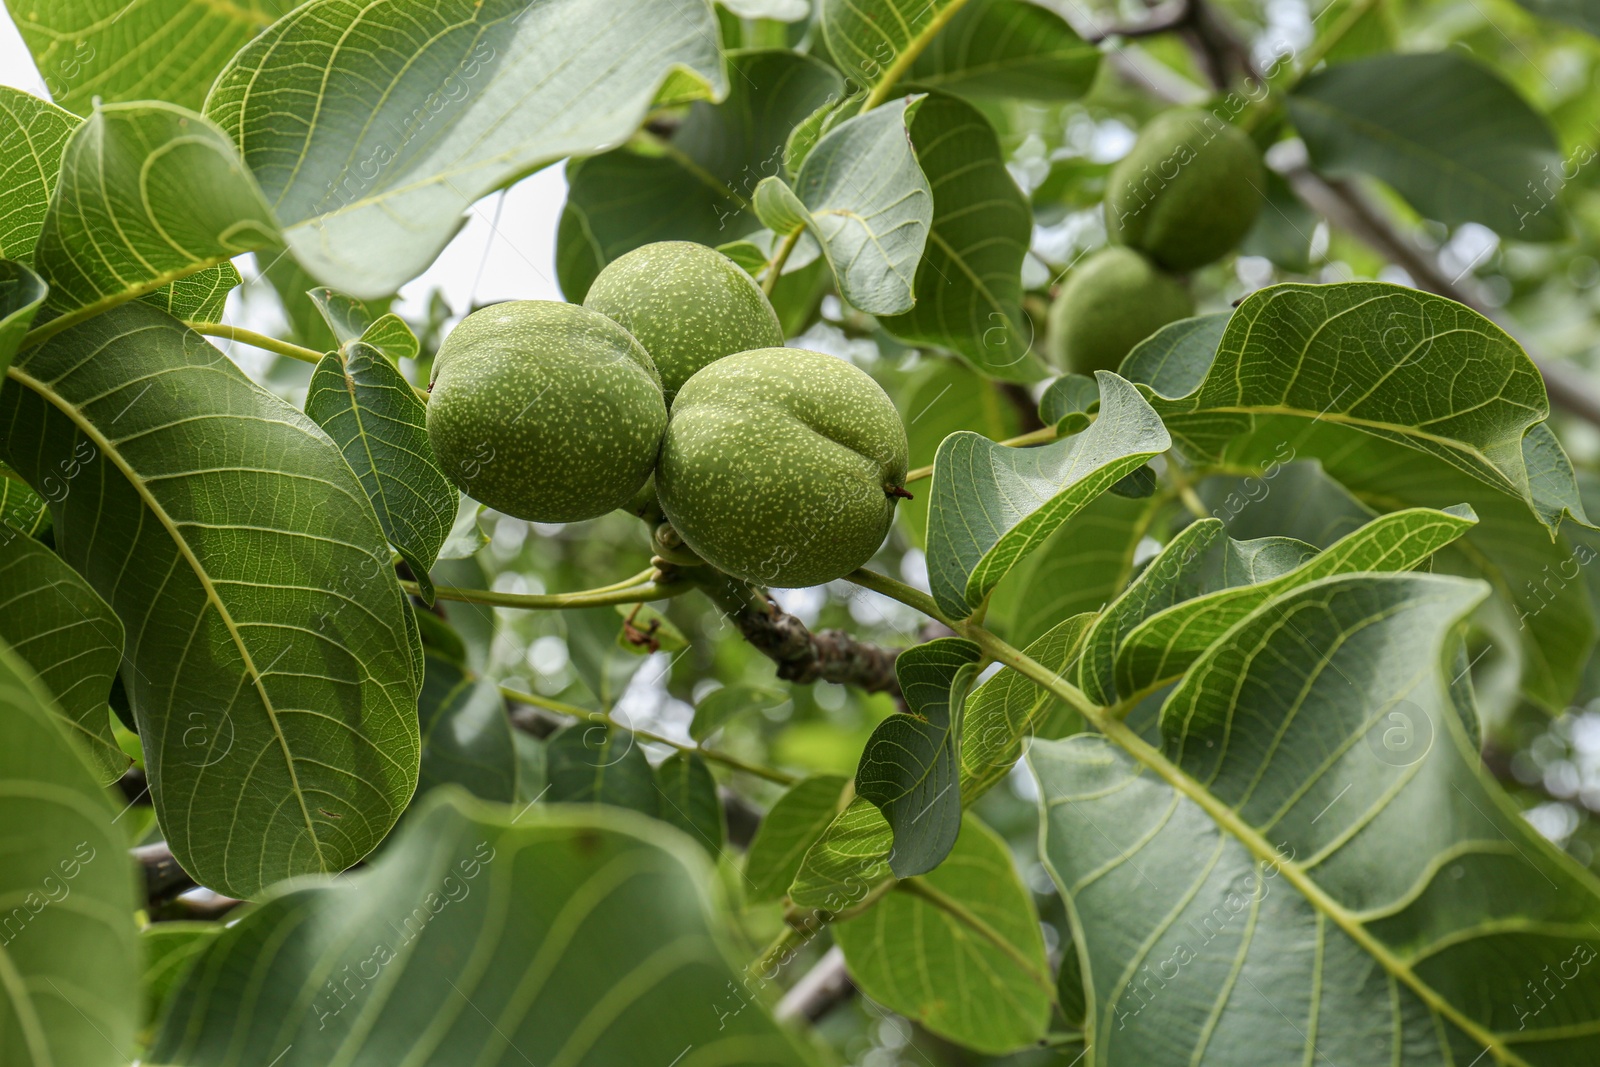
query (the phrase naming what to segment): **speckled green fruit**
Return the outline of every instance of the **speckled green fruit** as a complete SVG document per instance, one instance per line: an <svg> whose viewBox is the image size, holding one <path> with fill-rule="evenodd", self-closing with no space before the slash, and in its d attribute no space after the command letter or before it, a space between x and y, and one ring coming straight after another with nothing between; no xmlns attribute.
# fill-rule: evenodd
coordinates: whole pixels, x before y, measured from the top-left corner
<svg viewBox="0 0 1600 1067"><path fill-rule="evenodd" d="M1051 357L1061 369L1091 376L1096 369L1115 371L1130 349L1165 325L1193 314L1192 299L1182 282L1161 272L1139 252L1113 245L1092 254L1071 270L1050 310L1048 344Z"/></svg>
<svg viewBox="0 0 1600 1067"><path fill-rule="evenodd" d="M661 506L686 545L717 569L752 582L777 587L805 587L837 579L867 562L884 542L907 471L908 449L905 428L890 399L868 375L840 358L800 349L769 348L727 356L695 374L677 394L656 477Z"/></svg>
<svg viewBox="0 0 1600 1067"><path fill-rule="evenodd" d="M1264 202L1265 176L1260 152L1246 132L1198 109L1177 109L1161 113L1144 128L1131 151L1110 171L1105 202L1108 228L1113 240L1142 251L1168 270L1189 271L1216 260L1236 247L1252 226Z"/></svg>
<svg viewBox="0 0 1600 1067"><path fill-rule="evenodd" d="M428 436L444 472L466 494L508 515L539 522L572 522L596 517L628 503L651 475L668 418L658 376L646 351L614 321L576 305L542 301L517 301L495 305L469 315L447 338L438 355L427 411Z"/></svg>
<svg viewBox="0 0 1600 1067"><path fill-rule="evenodd" d="M649 244L624 255L601 270L584 300L584 306L609 317L631 332L650 354L662 378L668 405L689 377L711 363L733 353L783 345L784 338L774 309L749 274L728 258L705 245L674 241Z"/></svg>

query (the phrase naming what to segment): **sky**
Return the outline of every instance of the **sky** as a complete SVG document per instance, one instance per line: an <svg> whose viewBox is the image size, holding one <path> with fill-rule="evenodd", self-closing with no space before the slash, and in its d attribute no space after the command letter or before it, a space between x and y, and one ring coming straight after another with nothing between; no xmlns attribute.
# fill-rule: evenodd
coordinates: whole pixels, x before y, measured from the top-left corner
<svg viewBox="0 0 1600 1067"><path fill-rule="evenodd" d="M474 206L463 229L425 273L401 289L400 314L421 317L429 293L437 287L458 316L472 304L511 299L561 299L554 268L555 233L567 187L559 163L527 178L503 193L491 194ZM0 4L0 83L48 98L42 80L6 8ZM270 312L271 302L246 299L248 293L236 293L225 316L232 323L258 329L275 325L261 319ZM250 276L249 264L241 262L241 270Z"/></svg>

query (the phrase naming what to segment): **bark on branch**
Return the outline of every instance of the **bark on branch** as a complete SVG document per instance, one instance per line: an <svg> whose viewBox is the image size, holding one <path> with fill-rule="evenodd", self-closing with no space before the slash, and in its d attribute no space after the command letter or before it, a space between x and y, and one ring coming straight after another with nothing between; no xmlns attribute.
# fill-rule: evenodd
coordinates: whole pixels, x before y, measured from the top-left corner
<svg viewBox="0 0 1600 1067"><path fill-rule="evenodd" d="M894 665L900 650L885 648L856 638L848 632L833 629L812 633L800 619L785 612L764 593L708 567L685 569L684 575L699 585L752 646L777 664L779 678L804 685L821 680L855 687L870 692L900 693Z"/></svg>

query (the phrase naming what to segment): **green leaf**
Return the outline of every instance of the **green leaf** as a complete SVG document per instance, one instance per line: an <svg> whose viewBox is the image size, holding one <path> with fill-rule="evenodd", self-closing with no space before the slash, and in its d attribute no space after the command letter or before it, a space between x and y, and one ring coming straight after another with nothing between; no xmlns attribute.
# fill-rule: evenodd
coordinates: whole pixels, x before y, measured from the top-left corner
<svg viewBox="0 0 1600 1067"><path fill-rule="evenodd" d="M1464 535L1477 521L1469 507L1443 511L1421 508L1398 511L1379 517L1282 576L1255 583L1223 589L1184 601L1144 619L1122 638L1116 650L1116 691L1129 695L1177 678L1232 626L1274 597L1322 578L1348 573L1405 571L1420 566L1439 550Z"/></svg>
<svg viewBox="0 0 1600 1067"><path fill-rule="evenodd" d="M1049 537L1035 553L1016 567L996 589L991 600L990 618L1008 621L1011 641L1021 645L1040 638L1061 620L1084 612L1096 613L1119 594L1132 576L1136 551L1161 510L1159 499L1129 499L1108 492L1083 508Z"/></svg>
<svg viewBox="0 0 1600 1067"><path fill-rule="evenodd" d="M961 803L966 808L1007 776L1022 754L1028 737L1060 737L1081 728L1081 716L1053 695L1014 670L1001 670L972 692L965 709L960 752ZM1027 646L1023 653L1064 677L1069 677L1095 615L1087 612L1070 617Z"/></svg>
<svg viewBox="0 0 1600 1067"><path fill-rule="evenodd" d="M1004 840L972 816L967 816L950 855L936 871L899 886L861 916L839 923L832 929L854 980L865 995L912 1019L930 1031L980 1053L996 1056L1021 1049L1042 1039L1049 1020L1054 981L1047 965L1039 921L1031 894L1020 881Z"/></svg>
<svg viewBox="0 0 1600 1067"><path fill-rule="evenodd" d="M140 932L139 941L143 950L144 968L141 984L144 994L146 1027L152 1026L160 1017L174 989L197 957L223 929L221 923L185 921L164 921L146 926Z"/></svg>
<svg viewBox="0 0 1600 1067"><path fill-rule="evenodd" d="M10 364L29 327L47 296L47 286L28 266L13 261L0 260L0 376Z"/></svg>
<svg viewBox="0 0 1600 1067"><path fill-rule="evenodd" d="M234 138L277 213L294 256L322 282L362 299L386 297L432 262L460 226L463 215L478 198L558 159L616 144L633 132L672 73L683 72L699 94L720 98L728 89L709 0L664 5L651 0L556 0L531 6L524 0L448 0L424 7L315 0L294 10L241 50L219 77L205 110ZM340 105L309 111L300 104L308 94Z"/></svg>
<svg viewBox="0 0 1600 1067"><path fill-rule="evenodd" d="M1058 14L1027 0L968 0L911 66L910 79L918 85L976 97L998 96L1056 102L1076 100L1088 91L1099 68L1099 48L1083 40Z"/></svg>
<svg viewBox="0 0 1600 1067"><path fill-rule="evenodd" d="M199 108L211 83L231 55L291 5L278 0L229 0L228 4L188 0L52 0L47 4L7 0L7 5L52 97L65 108L88 115L97 99L109 102L160 99L191 108Z"/></svg>
<svg viewBox="0 0 1600 1067"><path fill-rule="evenodd" d="M1599 1042L1590 1007L1600 995L1600 969L1593 968L1600 892L1593 877L1540 838L1483 770L1462 716L1474 711L1456 684L1460 624L1486 590L1482 584L1425 575L1349 575L1303 586L1262 606L1196 664L1163 706L1159 749L1114 724L1109 738L1090 735L1034 744L1029 758L1039 781L1044 859L1067 904L1088 990L1088 1036L1101 1065L1190 1062L1245 1067L1307 1062L1357 1063L1404 1062L1570 1064L1593 1062ZM1546 990L1539 984L1559 967L1563 985Z"/></svg>
<svg viewBox="0 0 1600 1067"><path fill-rule="evenodd" d="M1332 178L1366 174L1385 180L1422 215L1452 225L1472 220L1517 240L1547 241L1564 239L1569 231L1564 210L1540 192L1544 177L1560 168L1559 146L1547 122L1494 72L1455 49L1431 54L1384 55L1336 64L1306 78L1287 99L1290 114L1309 151L1313 167Z"/></svg>
<svg viewBox="0 0 1600 1067"><path fill-rule="evenodd" d="M1121 372L1130 381L1147 385L1157 394L1167 397L1188 396L1201 385L1214 358L1231 317L1232 312L1221 312L1176 321L1165 326L1133 348L1120 366Z"/></svg>
<svg viewBox="0 0 1600 1067"><path fill-rule="evenodd" d="M345 352L358 341L380 352L397 367L401 359L414 359L418 357L420 345L417 338L408 325L396 315L389 313L374 317L363 302L324 287L308 290L305 295L316 309L334 337L341 352Z"/></svg>
<svg viewBox="0 0 1600 1067"><path fill-rule="evenodd" d="M495 683L468 673L445 657L430 651L425 656L425 674L418 700L418 717L422 745L418 794L447 783L455 783L481 799L509 803L517 798L518 761L504 701Z"/></svg>
<svg viewBox="0 0 1600 1067"><path fill-rule="evenodd" d="M199 322L221 322L228 294L242 283L242 277L231 262L224 262L178 279L141 299L181 320Z"/></svg>
<svg viewBox="0 0 1600 1067"><path fill-rule="evenodd" d="M751 711L765 711L778 708L789 702L789 693L769 687L750 685L722 686L703 697L695 706L694 716L689 728L690 737L697 742L703 742L736 715Z"/></svg>
<svg viewBox="0 0 1600 1067"><path fill-rule="evenodd" d="M812 11L808 0L721 0L722 4L732 13L742 18L752 18L774 19L785 22L795 22L807 18Z"/></svg>
<svg viewBox="0 0 1600 1067"><path fill-rule="evenodd" d="M449 534L438 552L438 559L442 561L471 558L490 541L489 535L483 531L478 519L485 507L461 494Z"/></svg>
<svg viewBox="0 0 1600 1067"><path fill-rule="evenodd" d="M793 190L778 176L765 176L755 188L754 207L762 222L777 234L792 234L804 227L816 238L835 275L841 297L860 310L873 315L895 315L909 311L915 303L914 282L933 216L933 195L906 133L923 98L911 96L841 123L821 138L802 164Z"/></svg>
<svg viewBox="0 0 1600 1067"><path fill-rule="evenodd" d="M716 246L747 236L762 225L748 205L761 178L783 171L786 138L797 123L844 90L839 73L819 60L787 50L736 51L729 56L729 93L722 103L696 102L669 138L656 138L567 165L568 195L557 238L557 265L562 291L570 300L581 301L599 270L619 256L654 240L685 240Z"/></svg>
<svg viewBox="0 0 1600 1067"><path fill-rule="evenodd" d="M787 894L795 906L836 914L861 903L882 884L892 879L889 857L893 850L893 832L879 807L864 798L857 797L834 818L822 835L807 849Z"/></svg>
<svg viewBox="0 0 1600 1067"><path fill-rule="evenodd" d="M939 445L952 433L962 430L976 431L996 441L1009 438L1021 432L1017 408L962 360L944 358L927 360L897 398L897 406L906 425L911 468L933 465ZM919 547L926 547L930 493L918 489L911 500L902 500L896 508L896 522L909 533Z"/></svg>
<svg viewBox="0 0 1600 1067"><path fill-rule="evenodd" d="M1084 642L1079 683L1089 697L1104 706L1134 695L1118 688L1115 671L1116 652L1125 636L1148 618L1171 607L1215 591L1254 585L1285 576L1316 556L1315 547L1289 537L1268 537L1242 543L1225 536L1222 521L1209 517L1183 528L1156 556L1121 595L1099 615Z"/></svg>
<svg viewBox="0 0 1600 1067"><path fill-rule="evenodd" d="M1039 411L1041 422L1055 427L1060 436L1069 436L1081 432L1090 425L1099 407L1099 387L1094 377L1072 373L1053 380L1039 399Z"/></svg>
<svg viewBox="0 0 1600 1067"><path fill-rule="evenodd" d="M722 805L718 796L715 782L703 758L693 753L680 751L671 756L656 768L656 781L660 796L659 809L660 818L682 830L708 851L714 860L721 855L726 838Z"/></svg>
<svg viewBox="0 0 1600 1067"><path fill-rule="evenodd" d="M564 728L550 738L546 746L548 801L552 803L594 803L626 808L651 816L659 815L660 798L653 771L634 734L629 731L599 723L581 721Z"/></svg>
<svg viewBox="0 0 1600 1067"><path fill-rule="evenodd" d="M938 346L957 353L986 375L1028 381L1043 376L1032 353L1032 330L1021 309L1021 269L1031 236L1032 219L1028 201L1011 178L994 129L978 110L958 98L935 91L922 101L909 128L917 159L932 192L933 214L925 252L915 270L915 308L882 321L885 329L908 343Z"/></svg>
<svg viewBox="0 0 1600 1067"><path fill-rule="evenodd" d="M978 607L1008 571L1038 547L1044 539L1115 482L1170 446L1169 435L1154 411L1127 382L1106 372L1097 372L1103 404L1097 421L1082 434L1035 448L1008 448L969 431L952 434L940 447L935 463L930 507L928 564L933 595L942 610L954 617L965 617Z"/></svg>
<svg viewBox="0 0 1600 1067"><path fill-rule="evenodd" d="M0 523L26 536L34 537L49 528L49 514L46 502L4 464L0 464Z"/></svg>
<svg viewBox="0 0 1600 1067"><path fill-rule="evenodd" d="M894 85L968 0L822 0L819 23L825 46L847 78L881 92Z"/></svg>
<svg viewBox="0 0 1600 1067"><path fill-rule="evenodd" d="M1304 274L1312 271L1311 248L1315 231L1320 222L1319 216L1298 197L1285 178L1269 168L1265 172L1265 201L1250 231L1246 234L1239 247L1240 254L1264 257L1284 271Z"/></svg>
<svg viewBox="0 0 1600 1067"><path fill-rule="evenodd" d="M701 851L643 818L613 809L532 809L520 816L451 791L428 800L377 862L350 878L287 885L218 935L180 985L150 1058L200 1067L322 1067L334 1063L525 1064L603 1067L620 1064L702 1066L796 1067L808 1061L760 1005L749 1004L736 983L740 967L721 937L730 920L711 888L712 874Z"/></svg>
<svg viewBox="0 0 1600 1067"><path fill-rule="evenodd" d="M272 212L226 135L202 116L168 104L111 104L96 110L73 134L64 151L60 176L35 251L35 267L51 288L46 309L64 317L52 326L58 329L245 252L273 246L280 240Z"/></svg>
<svg viewBox="0 0 1600 1067"><path fill-rule="evenodd" d="M807 850L819 839L838 814L848 778L828 775L805 778L782 795L763 818L749 847L744 868L747 902L758 903L783 898L799 871Z"/></svg>
<svg viewBox="0 0 1600 1067"><path fill-rule="evenodd" d="M960 765L958 753L961 709L982 655L977 645L963 638L942 638L904 650L895 661L896 672L909 712L893 714L877 725L863 752L855 777L856 793L879 807L894 833L894 847L889 860L896 876L903 878L928 871L939 865L952 848L961 826L961 790L957 788Z"/></svg>
<svg viewBox="0 0 1600 1067"><path fill-rule="evenodd" d="M1600 11L1588 0L1516 0L1521 6L1539 16L1566 24L1596 36L1600 36Z"/></svg>
<svg viewBox="0 0 1600 1067"><path fill-rule="evenodd" d="M0 1062L21 1067L125 1067L133 1053L133 1035L139 1020L139 953L133 917L133 882L126 864L126 844L110 806L77 747L67 737L49 695L22 660L0 641L0 825L5 825L4 863L0 863L0 899L5 902L0 959Z"/></svg>
<svg viewBox="0 0 1600 1067"><path fill-rule="evenodd" d="M101 784L113 783L127 768L129 762L112 735L107 699L123 655L123 626L111 609L77 573L44 545L13 529L0 524L0 639L35 672L42 684L54 695L54 706L95 769ZM91 448L76 461L73 470L90 461ZM67 471L56 483L66 490Z"/></svg>
<svg viewBox="0 0 1600 1067"><path fill-rule="evenodd" d="M114 609L128 630L124 674L143 745L156 810L173 853L198 882L230 895L249 898L269 882L298 873L344 870L376 847L412 796L419 762L415 708L421 655L381 530L359 484L334 445L311 421L255 384L218 351L159 310L134 301L65 331L21 355L0 395L0 454L36 488L80 466L51 505L60 553Z"/></svg>
<svg viewBox="0 0 1600 1067"><path fill-rule="evenodd" d="M1235 312L1199 387L1177 400L1154 392L1150 399L1181 449L1196 460L1231 472L1264 471L1300 458L1319 458L1327 474L1376 508L1471 506L1481 521L1464 539L1463 551L1444 554L1440 564L1491 579L1505 611L1522 618L1523 691L1553 712L1565 707L1596 639L1595 622L1587 591L1569 573L1542 587L1554 571L1572 566L1573 550L1556 531L1566 515L1585 525L1568 462L1545 425L1549 405L1538 369L1509 335L1474 311L1440 297L1399 286L1364 282L1335 285L1280 285L1249 295Z"/></svg>
<svg viewBox="0 0 1600 1067"><path fill-rule="evenodd" d="M1325 549L1374 519L1376 512L1355 498L1344 486L1327 476L1318 460L1274 461L1248 475L1218 475L1205 478L1195 489L1211 516L1223 521L1231 537L1240 540L1282 535ZM1293 449L1285 444L1285 454L1293 456Z"/></svg>
<svg viewBox="0 0 1600 1067"><path fill-rule="evenodd" d="M455 523L459 495L439 468L425 426L426 408L409 383L381 351L363 341L353 341L323 358L312 373L304 410L333 440L356 475L374 509L389 543L394 545L413 573L427 602L433 601L433 584L428 575Z"/></svg>
<svg viewBox="0 0 1600 1067"><path fill-rule="evenodd" d="M621 647L623 617L610 606L563 611L562 615L572 666L602 710L610 710L623 694L633 676L642 666L641 658Z"/></svg>
<svg viewBox="0 0 1600 1067"><path fill-rule="evenodd" d="M0 257L25 262L31 260L60 171L63 149L81 119L50 103L11 87L0 86L0 173L5 176L6 201L0 208Z"/></svg>

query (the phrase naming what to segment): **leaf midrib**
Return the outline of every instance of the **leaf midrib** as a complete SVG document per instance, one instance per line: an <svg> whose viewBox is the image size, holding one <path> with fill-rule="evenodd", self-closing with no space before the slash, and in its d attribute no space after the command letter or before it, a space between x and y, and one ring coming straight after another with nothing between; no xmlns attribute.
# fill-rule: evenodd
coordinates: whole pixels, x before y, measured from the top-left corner
<svg viewBox="0 0 1600 1067"><path fill-rule="evenodd" d="M201 584L208 602L213 606L243 660L285 760L292 790L321 867L326 867L326 859L298 779L293 757L281 728L273 702L266 690L259 672L236 624L208 574L165 509L147 490L143 481L128 464L118 448L91 423L79 416L77 409L46 384L13 365L7 369L7 376L44 398L96 444L102 454L108 456L163 527Z"/></svg>
<svg viewBox="0 0 1600 1067"><path fill-rule="evenodd" d="M1295 862L1286 859L1234 811L1174 764L1121 721L1096 714L1097 725L1105 735L1204 811L1219 827L1243 845L1259 861L1276 867L1319 913L1325 915L1393 976L1401 981L1432 1010L1449 1021L1483 1046L1517 1067L1531 1066L1508 1047L1499 1037L1464 1015L1412 972L1411 968L1380 943L1354 915L1333 899Z"/></svg>

